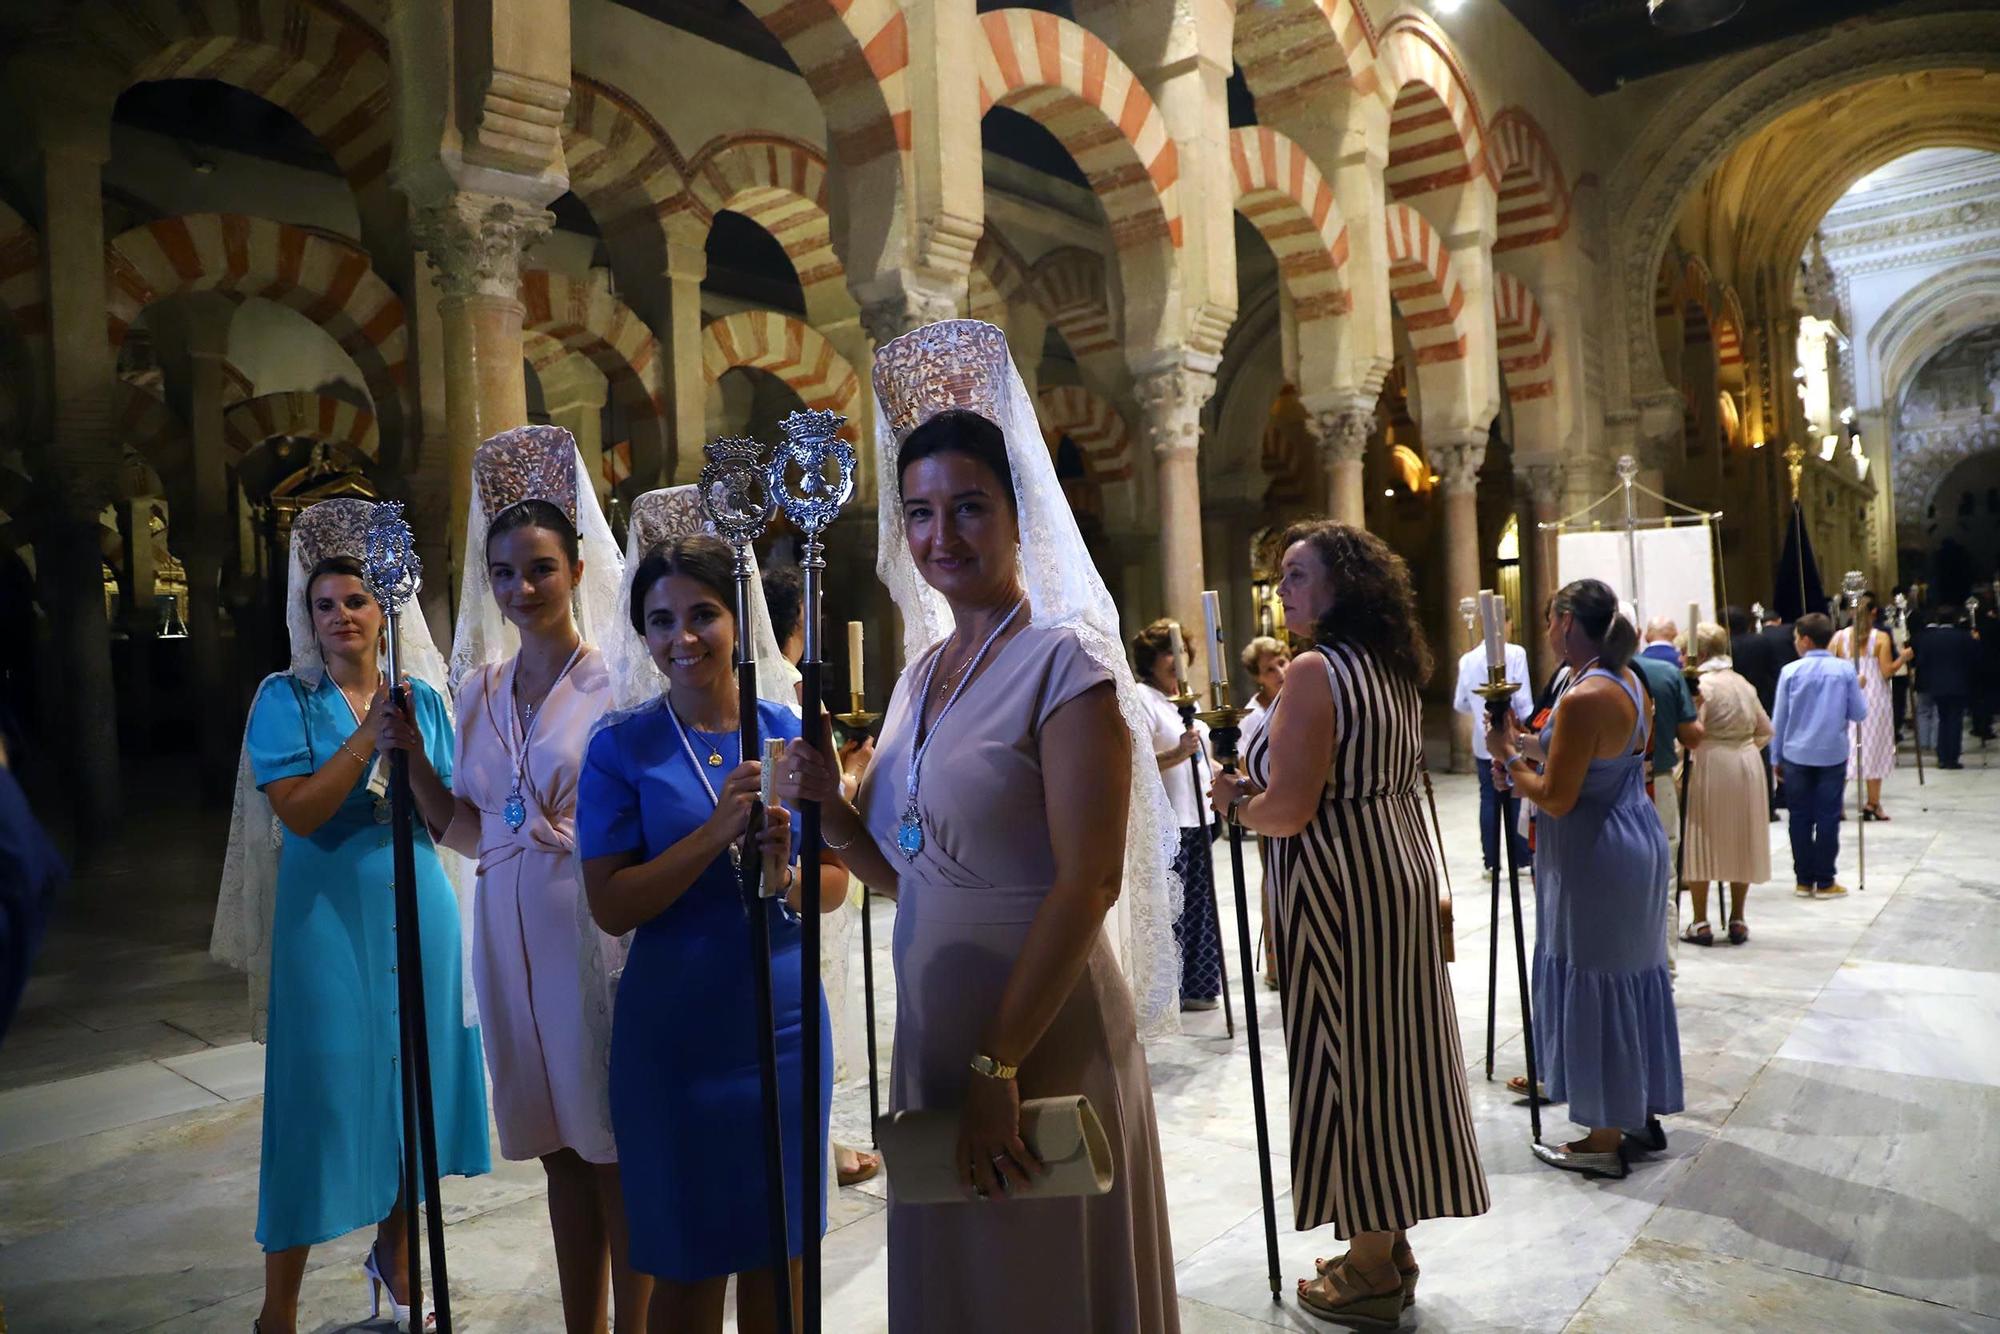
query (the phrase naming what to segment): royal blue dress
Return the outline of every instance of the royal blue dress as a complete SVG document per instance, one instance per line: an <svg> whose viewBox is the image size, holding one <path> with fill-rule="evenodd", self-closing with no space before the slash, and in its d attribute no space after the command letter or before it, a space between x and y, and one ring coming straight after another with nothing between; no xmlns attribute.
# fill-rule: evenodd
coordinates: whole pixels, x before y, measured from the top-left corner
<svg viewBox="0 0 2000 1334"><path fill-rule="evenodd" d="M1584 1127L1644 1130L1649 1119L1684 1109L1676 1011L1662 930L1669 882L1666 835L1645 788L1649 758L1643 688L1596 667L1577 681L1601 676L1620 685L1638 714L1625 752L1610 759L1591 759L1575 808L1562 817L1537 814L1535 864L1537 920L1533 989L1536 1052L1552 1102L1569 1102L1571 1120ZM1556 728L1553 714L1540 736L1547 748Z"/></svg>
<svg viewBox="0 0 2000 1334"><path fill-rule="evenodd" d="M770 1267L757 1024L749 922L730 860L722 856L671 906L638 928L615 996L609 1096L634 1269L683 1284ZM592 739L578 786L577 845L581 859L630 854L649 861L705 823L715 809L661 699L608 724ZM773 899L764 901L771 937L790 1255L802 1254L806 1210L823 1236L826 1225L826 1150L833 1070L831 1030L822 995L818 1162L802 1181L799 1126L802 1068L801 929ZM758 703L763 738L797 739L799 719L780 705ZM738 735L708 739L720 746L723 763L706 771L716 789L741 760Z"/></svg>
<svg viewBox="0 0 2000 1334"><path fill-rule="evenodd" d="M283 833L272 933L257 1241L269 1252L320 1243L382 1220L395 1204L402 1174L402 1093L392 846L363 774L331 817L309 836ZM485 1080L479 1030L464 1024L459 913L434 845L419 819L414 846L425 1002L440 1175L474 1176L490 1171ZM355 719L330 676L314 689L290 674L276 674L261 687L247 725L247 746L257 786L314 773L355 729ZM426 683L412 682L413 701L429 760L448 786L454 748L448 706Z"/></svg>

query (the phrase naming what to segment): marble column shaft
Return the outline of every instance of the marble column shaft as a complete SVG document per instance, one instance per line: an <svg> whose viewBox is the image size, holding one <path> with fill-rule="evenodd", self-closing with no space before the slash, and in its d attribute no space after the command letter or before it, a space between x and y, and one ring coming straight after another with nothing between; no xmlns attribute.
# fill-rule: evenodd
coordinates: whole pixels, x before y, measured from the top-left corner
<svg viewBox="0 0 2000 1334"><path fill-rule="evenodd" d="M1449 674L1457 657L1467 646L1459 630L1458 608L1463 598L1477 595L1480 573L1477 494L1477 479L1487 443L1484 431L1461 433L1437 442L1426 440L1426 450L1434 470L1439 474L1444 530L1444 625L1451 627L1446 640L1452 651L1437 654ZM1470 771L1472 761L1469 726L1463 715L1454 715L1451 766L1454 772Z"/></svg>
<svg viewBox="0 0 2000 1334"><path fill-rule="evenodd" d="M1327 511L1332 520L1358 528L1366 527L1364 462L1367 444L1375 424L1375 414L1371 407L1348 407L1315 413L1314 424L1327 480Z"/></svg>
<svg viewBox="0 0 2000 1334"><path fill-rule="evenodd" d="M1520 534L1520 549L1525 566L1523 621L1515 630L1528 651L1535 685L1547 679L1557 664L1544 632L1543 611L1557 588L1556 532L1546 526L1561 519L1562 467L1557 464L1532 464L1519 468L1518 476L1527 500L1524 529Z"/></svg>
<svg viewBox="0 0 2000 1334"><path fill-rule="evenodd" d="M205 311L192 324L190 418L193 514L174 515L175 545L183 554L188 586L188 628L195 678L205 689L227 679L220 586L223 561L234 536L228 522L229 480L223 418L228 329L233 308ZM202 709L197 725L202 785L209 797L220 796L233 782L237 756L237 718L232 707Z"/></svg>
<svg viewBox="0 0 2000 1334"><path fill-rule="evenodd" d="M1144 374L1135 385L1144 416L1143 430L1156 462L1161 520L1162 587L1167 614L1189 627L1203 624L1200 595L1205 587L1198 457L1200 409L1214 389L1214 375L1182 365Z"/></svg>

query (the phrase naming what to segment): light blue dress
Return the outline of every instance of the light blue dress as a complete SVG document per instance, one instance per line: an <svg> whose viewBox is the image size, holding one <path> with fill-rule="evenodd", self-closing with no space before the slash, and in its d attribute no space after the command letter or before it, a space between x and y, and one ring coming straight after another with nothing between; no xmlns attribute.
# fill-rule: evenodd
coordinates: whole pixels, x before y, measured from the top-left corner
<svg viewBox="0 0 2000 1334"><path fill-rule="evenodd" d="M767 1184L750 921L730 859L718 856L677 900L637 928L618 988L613 1019L609 1098L634 1269L661 1278L684 1283L769 1268ZM715 807L661 699L602 726L591 742L579 782L575 841L580 859L626 854L650 861L710 819ZM818 1234L826 1233L826 1152L833 1065L831 1028L820 993L821 1081L817 1103L819 1162L803 1173L800 1126L803 1055L802 930L798 920L769 898L759 906L769 920L790 1255L801 1255L807 1216ZM762 738L798 738L801 720L783 706L762 700L757 707ZM717 790L741 758L739 735L733 733L696 744L721 754L707 775ZM793 822L794 856L802 828Z"/></svg>
<svg viewBox="0 0 2000 1334"><path fill-rule="evenodd" d="M383 1219L397 1201L402 1159L402 1102L392 849L388 824L379 822L363 775L331 818L309 836L284 832L273 921L257 1240L267 1252L323 1242ZM479 1030L463 1024L460 927L456 900L421 820L416 837L417 893L440 1175L473 1176L490 1170L485 1084ZM257 786L315 772L354 730L354 717L330 677L314 689L290 674L276 674L261 687L248 722L247 743ZM449 785L453 750L449 709L434 690L415 681L412 696L430 762Z"/></svg>
<svg viewBox="0 0 2000 1334"><path fill-rule="evenodd" d="M1575 807L1562 818L1539 813L1536 828L1537 929L1533 989L1536 1054L1552 1102L1569 1102L1571 1120L1584 1127L1643 1130L1649 1118L1682 1111L1683 1093L1676 1013L1662 928L1669 885L1666 835L1645 788L1649 752L1643 688L1598 667L1578 680L1600 677L1616 682L1633 703L1637 717L1625 754L1591 761ZM1554 713L1540 735L1546 748L1556 727Z"/></svg>

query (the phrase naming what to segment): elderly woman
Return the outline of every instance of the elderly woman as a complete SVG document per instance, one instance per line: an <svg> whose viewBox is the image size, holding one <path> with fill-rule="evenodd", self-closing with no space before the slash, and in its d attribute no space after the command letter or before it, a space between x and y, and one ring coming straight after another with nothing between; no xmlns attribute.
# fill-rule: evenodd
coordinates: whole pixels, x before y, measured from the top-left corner
<svg viewBox="0 0 2000 1334"><path fill-rule="evenodd" d="M1479 1215L1490 1207L1468 1097L1441 932L1437 864L1418 792L1422 742L1419 688L1432 666L1415 608L1407 567L1380 539L1359 528L1323 521L1288 531L1279 588L1288 626L1310 628L1315 650L1291 663L1269 725L1248 753L1249 778L1219 776L1211 792L1217 812L1276 843L1286 985L1282 1009L1290 1072L1292 1199L1300 1231L1331 1223L1352 1248L1298 1284L1298 1299L1314 1316L1347 1322L1392 1325L1414 1298L1419 1271L1407 1230L1425 1218Z"/></svg>
<svg viewBox="0 0 2000 1334"><path fill-rule="evenodd" d="M1677 1022L1661 923L1668 889L1666 834L1645 790L1652 714L1648 691L1630 664L1637 648L1637 635L1608 585L1587 578L1565 586L1551 603L1548 643L1575 674L1540 736L1547 762L1539 773L1521 753L1522 727L1508 712L1488 732L1497 781L1507 780L1538 808L1536 843L1537 916L1533 992L1534 1035L1551 1101L1570 1103L1572 1120L1589 1128L1585 1138L1561 1146L1534 1144L1536 1156L1556 1168L1618 1178L1627 1175L1626 1131L1654 1150L1666 1147L1657 1117L1683 1109Z"/></svg>
<svg viewBox="0 0 2000 1334"><path fill-rule="evenodd" d="M1740 945L1750 938L1743 911L1749 885L1770 880L1768 796L1760 753L1772 736L1772 725L1752 685L1733 669L1728 635L1721 625L1705 623L1696 631L1695 652L1699 677L1699 715L1704 737L1696 751L1688 779L1688 810L1683 873L1692 897L1693 918L1682 939L1703 947L1715 943L1707 915L1710 881L1729 883L1728 940Z"/></svg>

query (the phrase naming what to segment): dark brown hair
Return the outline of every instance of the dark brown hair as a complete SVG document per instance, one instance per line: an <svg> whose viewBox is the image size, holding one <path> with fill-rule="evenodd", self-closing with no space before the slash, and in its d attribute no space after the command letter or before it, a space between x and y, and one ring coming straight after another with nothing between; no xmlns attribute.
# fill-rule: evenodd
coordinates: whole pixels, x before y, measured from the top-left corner
<svg viewBox="0 0 2000 1334"><path fill-rule="evenodd" d="M1132 640L1131 649L1135 673L1142 683L1150 683L1157 663L1162 657L1171 657L1171 631L1178 623L1170 618L1160 618L1147 626ZM1194 658L1195 646L1187 641L1187 637L1183 629L1184 651L1188 652L1191 671Z"/></svg>
<svg viewBox="0 0 2000 1334"><path fill-rule="evenodd" d="M1333 608L1313 627L1294 627L1294 632L1307 631L1317 643L1328 645L1349 644L1364 648L1392 671L1420 687L1432 672L1433 658L1419 620L1408 568L1403 559L1378 537L1360 528L1325 519L1292 525L1281 538L1281 551L1303 541L1312 547L1332 579L1336 590Z"/></svg>
<svg viewBox="0 0 2000 1334"><path fill-rule="evenodd" d="M1582 579L1571 582L1558 591L1551 605L1552 614L1570 614L1589 640L1598 650L1599 665L1613 672L1621 671L1630 661L1638 649L1638 634L1632 622L1620 609L1617 594L1606 584L1596 579Z"/></svg>
<svg viewBox="0 0 2000 1334"><path fill-rule="evenodd" d="M645 636L645 598L660 580L675 575L692 578L712 593L733 618L735 611L734 556L730 548L718 538L705 534L696 534L666 541L652 548L641 561L634 575L630 597L629 614L634 631Z"/></svg>
<svg viewBox="0 0 2000 1334"><path fill-rule="evenodd" d="M965 409L952 409L937 414L913 430L900 446L897 458L898 483L911 466L925 458L948 453L962 454L984 465L999 481L1005 502L1010 511L1018 510L1004 433L997 425L980 414Z"/></svg>
<svg viewBox="0 0 2000 1334"><path fill-rule="evenodd" d="M571 566L575 566L581 556L577 530L560 508L547 500L529 499L511 505L490 521L486 537L486 548L489 561L492 541L503 533L522 528L542 528L555 534Z"/></svg>
<svg viewBox="0 0 2000 1334"><path fill-rule="evenodd" d="M345 575L361 580L365 587L367 583L364 568L358 559L350 556L339 555L323 558L311 570L305 584L304 598L307 612L311 613L314 586L319 579L328 575ZM374 593L369 589L371 599Z"/></svg>
<svg viewBox="0 0 2000 1334"><path fill-rule="evenodd" d="M796 565L782 565L763 572L762 584L767 610L777 642L782 647L803 624L804 592L802 572Z"/></svg>
<svg viewBox="0 0 2000 1334"><path fill-rule="evenodd" d="M1805 639L1816 648L1823 649L1829 645L1834 633L1834 629L1830 617L1823 613L1814 612L1801 616L1794 624L1793 628L1796 635Z"/></svg>

